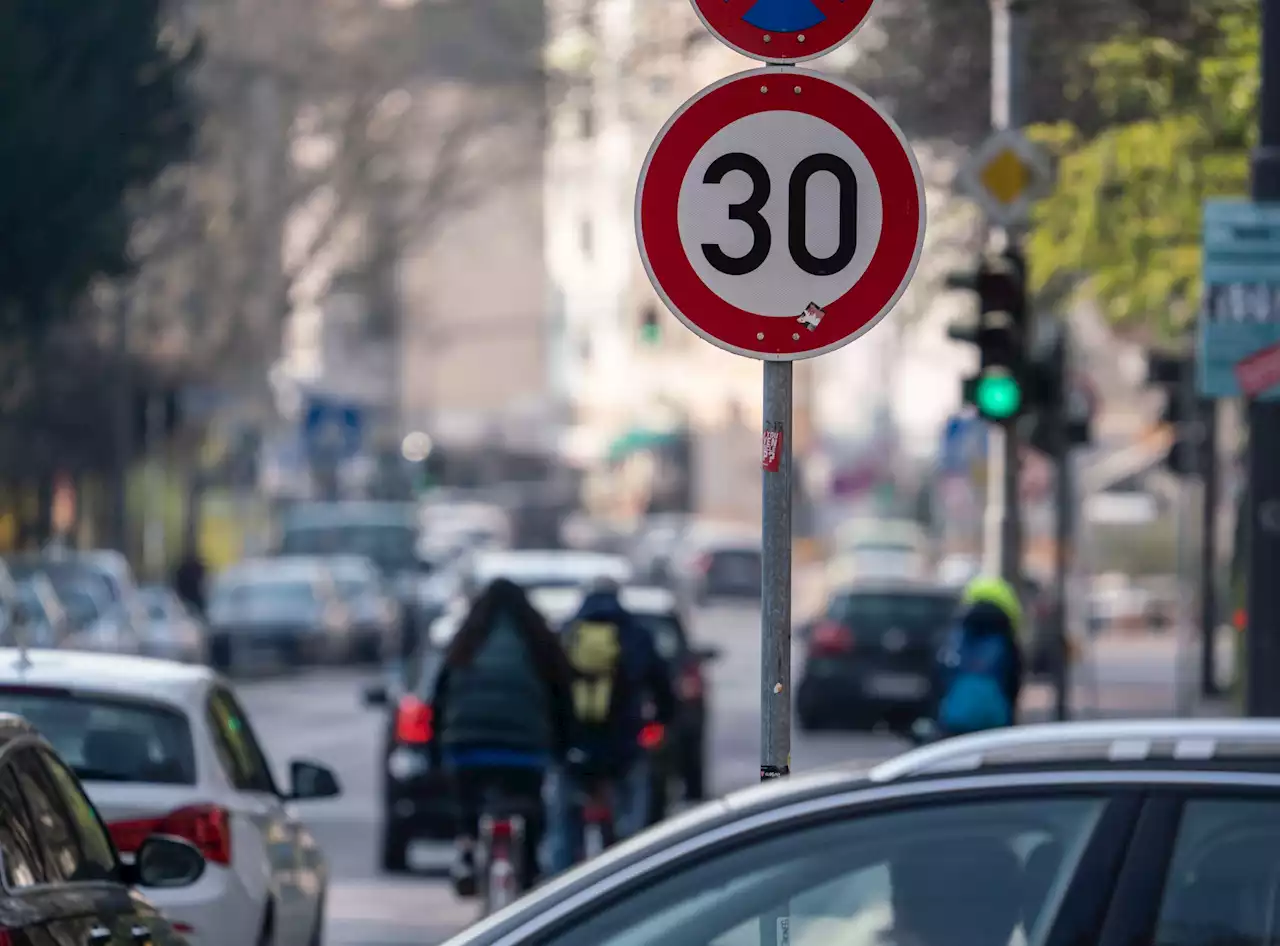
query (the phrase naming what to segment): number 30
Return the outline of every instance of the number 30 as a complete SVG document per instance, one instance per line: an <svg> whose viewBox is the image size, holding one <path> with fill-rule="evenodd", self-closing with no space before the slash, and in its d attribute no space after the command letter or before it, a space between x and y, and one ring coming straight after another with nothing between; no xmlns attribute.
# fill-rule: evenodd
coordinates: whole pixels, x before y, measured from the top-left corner
<svg viewBox="0 0 1280 946"><path fill-rule="evenodd" d="M832 275L844 269L855 255L857 244L857 182L855 173L847 162L832 153L817 153L802 159L791 173L788 186L788 251L793 261L805 272L815 276ZM704 184L719 184L731 171L741 171L749 175L753 190L744 202L728 206L728 218L746 223L752 231L753 242L746 254L736 257L728 255L716 244L704 243L701 248L709 264L722 273L738 276L749 274L764 264L771 250L773 234L761 212L771 196L771 183L767 170L759 160L745 153L731 152L720 156L709 165L703 177ZM837 247L829 257L816 257L809 251L806 239L807 210L806 197L810 179L820 171L832 174L839 184L839 233Z"/></svg>

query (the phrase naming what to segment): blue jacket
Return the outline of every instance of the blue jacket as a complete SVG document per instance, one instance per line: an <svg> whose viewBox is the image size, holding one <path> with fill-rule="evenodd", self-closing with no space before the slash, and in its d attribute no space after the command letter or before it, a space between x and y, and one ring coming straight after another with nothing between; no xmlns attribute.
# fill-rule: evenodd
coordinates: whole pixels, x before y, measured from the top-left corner
<svg viewBox="0 0 1280 946"><path fill-rule="evenodd" d="M595 592L587 595L577 613L563 628L562 637L582 622L612 624L618 629L619 669L623 684L620 704L603 743L596 738L591 745L578 745L590 758L624 765L639 753L638 736L645 723L644 706L646 698L653 702L658 723L670 724L674 716L675 706L670 667L658 653L650 632L622 606L616 595L604 592Z"/></svg>
<svg viewBox="0 0 1280 946"><path fill-rule="evenodd" d="M1005 659L1001 661L998 683L1011 709L1016 710L1023 681L1024 670L1021 650L1011 621L1005 611L990 602L978 602L969 607L952 630L938 657L942 690L944 694L949 690L959 669L961 655L970 651L978 642L991 638L1002 641L1005 646Z"/></svg>

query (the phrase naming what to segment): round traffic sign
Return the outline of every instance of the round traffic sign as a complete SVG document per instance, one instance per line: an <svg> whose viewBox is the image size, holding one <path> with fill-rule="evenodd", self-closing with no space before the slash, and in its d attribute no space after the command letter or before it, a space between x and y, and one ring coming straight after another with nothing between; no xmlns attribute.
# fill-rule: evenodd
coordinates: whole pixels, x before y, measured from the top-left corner
<svg viewBox="0 0 1280 946"><path fill-rule="evenodd" d="M696 13L710 32L722 42L747 57L771 63L783 63L810 60L828 53L848 40L867 19L875 0L691 0Z"/></svg>
<svg viewBox="0 0 1280 946"><path fill-rule="evenodd" d="M918 262L925 237L924 185L913 152L898 127L860 90L831 78L786 67L766 67L722 79L686 101L659 132L642 167L636 198L636 239L650 280L671 311L692 331L721 348L748 357L779 361L807 358L837 349L875 326L902 296Z"/></svg>

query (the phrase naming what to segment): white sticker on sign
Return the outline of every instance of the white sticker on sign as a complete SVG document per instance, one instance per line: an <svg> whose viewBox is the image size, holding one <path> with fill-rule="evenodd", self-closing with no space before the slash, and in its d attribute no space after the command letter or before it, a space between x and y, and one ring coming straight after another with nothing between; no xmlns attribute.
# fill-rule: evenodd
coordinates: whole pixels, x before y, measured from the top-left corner
<svg viewBox="0 0 1280 946"><path fill-rule="evenodd" d="M789 930L790 922L790 917L777 917L776 940L776 946L790 946L790 934Z"/></svg>

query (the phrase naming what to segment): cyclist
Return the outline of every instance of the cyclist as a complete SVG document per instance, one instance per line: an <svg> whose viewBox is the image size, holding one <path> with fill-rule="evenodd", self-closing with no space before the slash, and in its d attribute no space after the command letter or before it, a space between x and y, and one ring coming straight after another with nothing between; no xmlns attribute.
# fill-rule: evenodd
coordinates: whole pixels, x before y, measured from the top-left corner
<svg viewBox="0 0 1280 946"><path fill-rule="evenodd" d="M1018 701L1023 680L1023 657L1018 637L1022 611L1016 593L1002 579L979 577L965 588L959 620L940 656L942 687L937 723L943 734L953 735L1011 725L1015 722Z"/></svg>
<svg viewBox="0 0 1280 946"><path fill-rule="evenodd" d="M435 762L452 773L459 815L455 862L451 873L459 895L472 896L476 890L474 848L487 793L517 804L526 820L523 883L530 887L538 874L537 854L544 819L542 792L545 773L564 756L568 743L571 711L571 672L560 643L519 587L509 580L497 579L478 595L448 648L434 688L433 711L437 737L430 742Z"/></svg>
<svg viewBox="0 0 1280 946"><path fill-rule="evenodd" d="M642 830L647 821L650 772L645 751L638 745L646 698L654 704L658 724L670 725L676 704L671 685L670 668L657 651L649 632L620 604L618 583L602 580L590 588L576 614L560 634L574 674L572 762L557 773L551 804L551 868L556 871L567 869L581 856L581 813L576 801L582 792L603 782L612 789L613 834L620 839Z"/></svg>

